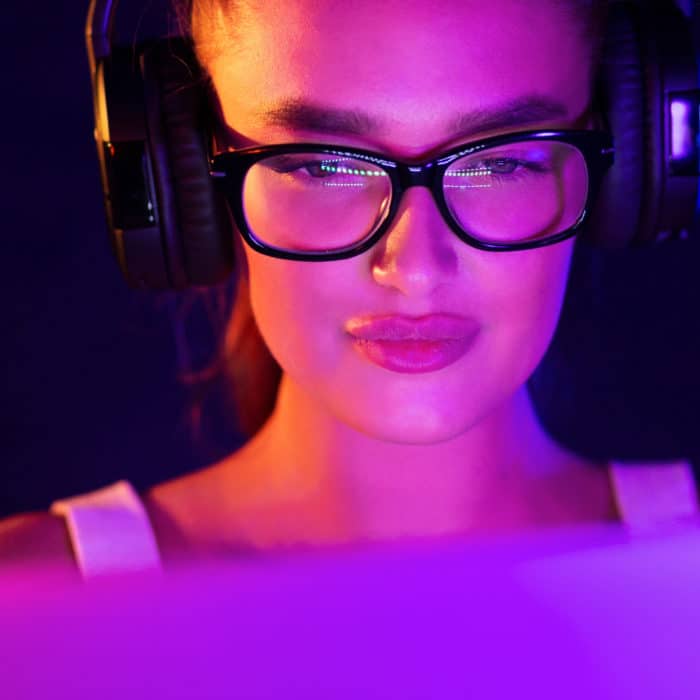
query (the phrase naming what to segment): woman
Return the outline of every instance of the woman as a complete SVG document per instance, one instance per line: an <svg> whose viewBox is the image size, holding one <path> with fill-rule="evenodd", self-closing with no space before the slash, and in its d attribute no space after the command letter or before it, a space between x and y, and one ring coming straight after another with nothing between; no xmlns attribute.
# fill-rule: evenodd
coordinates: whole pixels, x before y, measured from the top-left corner
<svg viewBox="0 0 700 700"><path fill-rule="evenodd" d="M557 444L539 423L525 385L553 336L566 286L574 239L568 233L583 211L593 158L602 170L609 161L591 146L585 160L576 141L515 139L473 152L470 147L492 137L543 130L594 130L593 92L605 3L513 0L428 2L319 2L300 0L280 4L195 0L191 26L198 57L211 79L225 125L225 145L213 168L222 180L231 181L236 151L249 146L294 144L249 161L246 180L230 197L242 197L238 223L247 240L238 246L243 283L242 305L248 296L256 327L282 372L274 409L247 444L220 464L152 488L141 499L163 561L249 550L263 551L431 536L462 535L621 519L607 465L593 463ZM2 546L7 552L47 554L75 567L60 504L51 515L26 516L6 523ZM431 190L426 165L446 171ZM300 153L298 144L326 145ZM408 164L398 176L392 162Z"/></svg>

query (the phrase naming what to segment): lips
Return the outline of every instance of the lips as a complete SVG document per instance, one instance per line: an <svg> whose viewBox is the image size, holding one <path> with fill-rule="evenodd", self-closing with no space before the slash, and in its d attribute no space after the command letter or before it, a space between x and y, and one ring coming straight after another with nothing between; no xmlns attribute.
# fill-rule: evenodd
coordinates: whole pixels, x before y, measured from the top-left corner
<svg viewBox="0 0 700 700"><path fill-rule="evenodd" d="M450 314L433 314L419 317L397 316L379 316L351 319L345 327L352 340L354 348L362 357L379 366L392 371L406 373L419 373L436 371L454 363L469 350L479 333L479 325L474 319Z"/></svg>

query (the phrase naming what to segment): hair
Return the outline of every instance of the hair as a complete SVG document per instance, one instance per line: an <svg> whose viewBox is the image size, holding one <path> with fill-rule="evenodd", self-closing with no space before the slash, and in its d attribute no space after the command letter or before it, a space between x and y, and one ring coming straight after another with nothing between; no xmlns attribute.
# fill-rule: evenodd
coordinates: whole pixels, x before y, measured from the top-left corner
<svg viewBox="0 0 700 700"><path fill-rule="evenodd" d="M232 413L242 437L250 437L258 431L274 409L282 370L269 351L255 322L251 308L247 275L235 275L226 283L215 288L187 292L175 323L183 326L198 300L203 303L216 342L213 357L200 369L193 368L188 360L181 363L180 380L191 388L190 426L196 439L201 439L203 410L207 398L214 393L213 389L223 385L226 409ZM248 13L252 11L255 0L172 0L178 32L193 39L196 56L206 75L208 66L221 48L226 45L244 25ZM592 82L597 73L602 56L609 0L553 0L567 12L581 28L583 38L591 47ZM179 348L179 357L190 358L186 349ZM186 334L179 332L180 343L187 344ZM239 261L244 254L239 245Z"/></svg>

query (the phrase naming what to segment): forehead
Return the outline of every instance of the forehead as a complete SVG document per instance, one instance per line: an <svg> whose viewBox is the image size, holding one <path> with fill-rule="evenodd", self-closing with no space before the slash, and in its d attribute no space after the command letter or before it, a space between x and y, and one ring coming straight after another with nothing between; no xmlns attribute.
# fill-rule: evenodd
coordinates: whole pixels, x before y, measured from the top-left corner
<svg viewBox="0 0 700 700"><path fill-rule="evenodd" d="M506 0L378 1L295 0L281 3L263 3L242 13L235 44L225 45L209 67L228 124L253 140L272 140L286 137L284 124L266 123L264 116L283 103L303 102L339 110L360 110L375 117L377 127L362 140L370 145L394 144L406 152L424 149L445 141L456 114L481 110L531 94L554 98L565 106L571 118L579 116L588 103L588 52L576 24L562 8L562 3L554 0Z"/></svg>

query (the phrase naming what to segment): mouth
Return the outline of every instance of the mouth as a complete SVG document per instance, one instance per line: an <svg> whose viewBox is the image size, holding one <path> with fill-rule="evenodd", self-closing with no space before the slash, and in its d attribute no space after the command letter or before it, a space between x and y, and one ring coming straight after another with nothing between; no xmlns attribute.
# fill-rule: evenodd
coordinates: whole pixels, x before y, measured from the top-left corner
<svg viewBox="0 0 700 700"><path fill-rule="evenodd" d="M403 373L425 373L439 370L453 364L469 351L481 330L478 322L473 319L452 314L432 314L427 316L413 317L394 315L367 317L352 319L344 327L351 339L354 349L365 359L387 370Z"/></svg>

